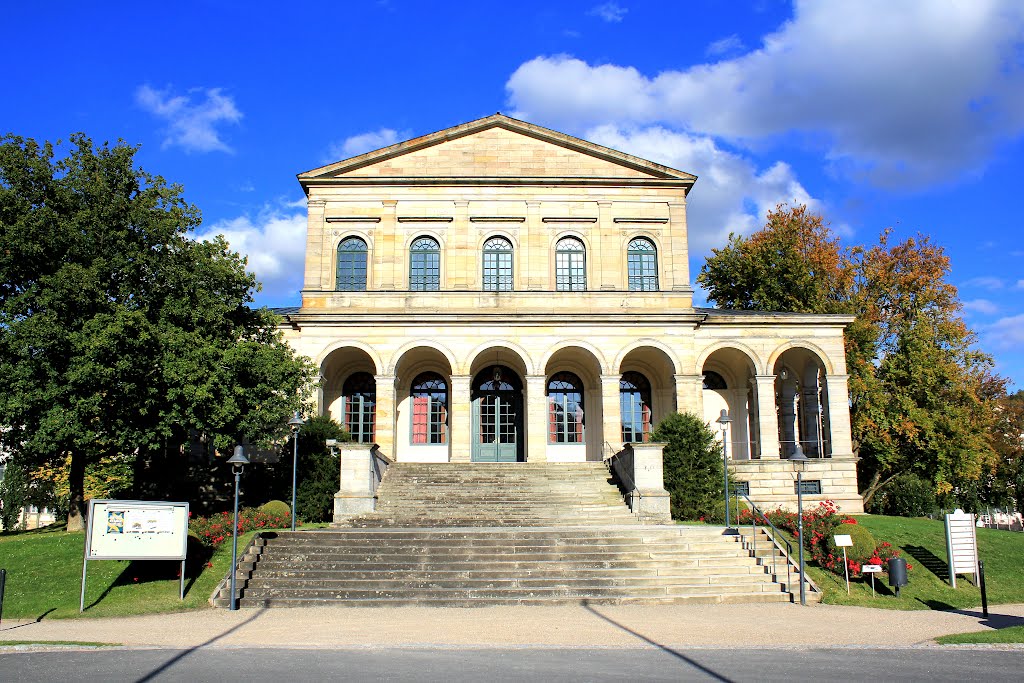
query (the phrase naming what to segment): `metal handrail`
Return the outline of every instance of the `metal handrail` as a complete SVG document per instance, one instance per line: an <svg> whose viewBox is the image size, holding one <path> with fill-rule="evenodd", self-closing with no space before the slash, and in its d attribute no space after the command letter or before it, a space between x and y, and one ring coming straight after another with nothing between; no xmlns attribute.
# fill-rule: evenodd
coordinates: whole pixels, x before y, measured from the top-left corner
<svg viewBox="0 0 1024 683"><path fill-rule="evenodd" d="M604 461L611 475L619 480L623 487L623 497L627 502L632 513L637 514L637 509L642 499L643 494L637 487L633 478L632 472L627 472L625 467L617 467L616 458L625 451L625 447L622 451L615 452L609 442L605 441L604 444L606 451L611 453ZM634 502L634 495L636 499Z"/></svg>
<svg viewBox="0 0 1024 683"><path fill-rule="evenodd" d="M787 560L786 564L787 572L787 589L792 591L791 578L792 552L792 544L784 538L764 512L759 509L747 495L739 491L735 491L735 495L742 497L752 510L752 540L754 557L757 557L756 545L757 529L757 518L759 514L765 523L771 528L773 532L770 537L775 546L783 553ZM774 576L778 576L776 560L776 554L773 550L772 557L772 571ZM801 568L802 581L806 575L805 570ZM787 548L783 549L779 542L780 538Z"/></svg>
<svg viewBox="0 0 1024 683"><path fill-rule="evenodd" d="M371 496L376 496L377 490L384 475L390 465L394 464L394 461L381 453L375 444L370 453L370 488L369 492ZM383 462L383 467L380 466Z"/></svg>

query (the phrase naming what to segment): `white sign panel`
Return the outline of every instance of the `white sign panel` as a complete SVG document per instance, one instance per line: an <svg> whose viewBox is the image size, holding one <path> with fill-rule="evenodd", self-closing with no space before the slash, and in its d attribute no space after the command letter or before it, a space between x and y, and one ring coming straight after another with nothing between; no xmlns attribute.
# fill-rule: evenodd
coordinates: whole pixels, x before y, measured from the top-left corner
<svg viewBox="0 0 1024 683"><path fill-rule="evenodd" d="M975 515L966 513L957 508L953 513L945 515L948 566L951 586L956 588L956 574L969 574L978 577L978 555L975 528Z"/></svg>
<svg viewBox="0 0 1024 683"><path fill-rule="evenodd" d="M834 535L834 542L837 547L852 547L853 545L851 535Z"/></svg>
<svg viewBox="0 0 1024 683"><path fill-rule="evenodd" d="M91 500L89 509L85 556L87 560L144 559L184 560L186 556L188 523L188 503L104 500Z"/></svg>
<svg viewBox="0 0 1024 683"><path fill-rule="evenodd" d="M883 570L881 565L867 564L863 564L861 568L862 573L879 573Z"/></svg>

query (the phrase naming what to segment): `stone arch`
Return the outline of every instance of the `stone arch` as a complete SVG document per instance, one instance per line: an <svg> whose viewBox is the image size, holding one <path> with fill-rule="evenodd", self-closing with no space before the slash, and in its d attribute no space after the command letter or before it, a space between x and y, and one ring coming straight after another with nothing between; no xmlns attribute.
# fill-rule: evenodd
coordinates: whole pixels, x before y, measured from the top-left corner
<svg viewBox="0 0 1024 683"><path fill-rule="evenodd" d="M769 368L775 379L776 410L779 417L780 453L783 457L792 457L800 449L807 457L830 457L832 450L827 377L832 371L830 360L817 346L804 340L794 340L780 346L773 355Z"/></svg>
<svg viewBox="0 0 1024 683"><path fill-rule="evenodd" d="M745 344L725 341L705 350L698 358L697 374L701 375L712 370L724 379L726 388L712 387L701 390L702 418L711 425L717 420L722 410L726 410L732 419L731 429L728 433L730 444L729 452L734 459L750 459L757 451L760 412L757 402L757 387L755 378L759 373L759 357Z"/></svg>
<svg viewBox="0 0 1024 683"><path fill-rule="evenodd" d="M476 253L481 254L485 243L491 238L498 237L508 240L512 245L514 252L518 253L521 246L519 240L513 231L504 229L497 228L486 232L482 232L477 241L476 249Z"/></svg>
<svg viewBox="0 0 1024 683"><path fill-rule="evenodd" d="M449 366L448 373L453 373L458 366L458 362L451 350L441 344L431 340L421 339L408 342L397 349L392 355L387 366L387 374L393 375L397 374L402 359L407 356L409 352L422 347L428 347L438 352L446 358Z"/></svg>
<svg viewBox="0 0 1024 683"><path fill-rule="evenodd" d="M345 424L343 388L347 379L358 372L363 372L373 375L378 374L379 361L372 350L361 344L342 342L334 345L332 350L323 354L318 364L321 380L320 386L317 392L317 414L328 415L341 424Z"/></svg>
<svg viewBox="0 0 1024 683"><path fill-rule="evenodd" d="M525 382L525 375L532 374L533 368L532 359L523 347L513 342L506 340L492 340L480 344L467 355L468 361L457 369L457 374L474 376L479 370L488 365L501 364L507 365L520 373ZM502 354L498 352L494 355L489 354L492 350L496 351L503 348L510 354ZM510 360L509 355L514 356Z"/></svg>
<svg viewBox="0 0 1024 683"><path fill-rule="evenodd" d="M799 339L795 339L784 343L777 347L771 354L766 364L766 368L772 371L783 354L790 349L798 348L803 349L814 354L822 365L827 374L835 374L834 365L830 356L819 346L807 340Z"/></svg>
<svg viewBox="0 0 1024 683"><path fill-rule="evenodd" d="M642 338L634 341L621 349L615 359L613 367L622 373L622 365L626 357L630 355L634 350L644 347L651 347L657 349L665 354L672 367L672 374L678 374L682 366L676 354L672 348L660 341L652 338Z"/></svg>
<svg viewBox="0 0 1024 683"><path fill-rule="evenodd" d="M341 340L332 342L323 348L314 361L322 375L324 363L330 355L337 350L349 347L360 350L367 354L373 363L374 370L374 374L381 374L383 370L383 365L379 355L374 347L361 341L351 340Z"/></svg>
<svg viewBox="0 0 1024 683"><path fill-rule="evenodd" d="M536 365L534 369L535 374L543 374L547 372L547 368L552 358L557 354L565 349L574 347L586 350L592 355L598 364L599 374L608 374L608 365L603 353L597 346L587 341L576 339L567 339L559 342L549 348L542 357L541 362Z"/></svg>
<svg viewBox="0 0 1024 683"><path fill-rule="evenodd" d="M762 361L760 355L749 346L741 342L728 340L717 342L705 348L697 357L693 370L693 374L701 374L704 365L709 357L715 353L723 349L733 349L745 355L751 364L752 369L754 374L765 374L764 371L765 366Z"/></svg>

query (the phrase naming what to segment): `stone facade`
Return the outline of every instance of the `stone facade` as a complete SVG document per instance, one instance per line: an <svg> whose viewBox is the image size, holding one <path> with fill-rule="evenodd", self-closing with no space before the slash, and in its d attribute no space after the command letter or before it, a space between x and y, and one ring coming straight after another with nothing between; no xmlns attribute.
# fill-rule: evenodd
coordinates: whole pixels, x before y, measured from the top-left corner
<svg viewBox="0 0 1024 683"><path fill-rule="evenodd" d="M298 175L309 205L304 288L301 307L282 310L284 335L297 351L314 359L323 374L316 409L341 421L362 441L377 443L381 455L400 461L594 461L621 451L625 443L645 441L651 425L672 411L691 411L713 423L724 408L733 419L726 437L737 480L749 481L755 502L790 504L794 468L784 460L799 445L812 460L804 478L820 468L822 493L850 512L861 512L851 446L843 345L846 316L735 312L693 307L688 261L686 203L695 176L498 114Z"/></svg>

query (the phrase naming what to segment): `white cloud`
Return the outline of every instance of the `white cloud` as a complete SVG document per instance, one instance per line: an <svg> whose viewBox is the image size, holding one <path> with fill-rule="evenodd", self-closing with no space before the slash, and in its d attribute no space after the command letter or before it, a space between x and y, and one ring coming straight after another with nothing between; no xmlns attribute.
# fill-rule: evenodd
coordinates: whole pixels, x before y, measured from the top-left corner
<svg viewBox="0 0 1024 683"><path fill-rule="evenodd" d="M819 204L805 189L787 164L780 162L759 170L749 159L719 148L711 138L690 135L656 127L622 129L611 124L590 129L584 136L589 140L685 171L690 169L699 170L700 177L687 201L688 230L691 253L695 255L722 244L730 232L748 234L763 226L765 214L779 203L806 204L813 208Z"/></svg>
<svg viewBox="0 0 1024 683"><path fill-rule="evenodd" d="M646 76L630 66L594 65L566 56L538 57L521 65L506 82L510 103L522 117L556 127L580 129L603 123L646 125L658 123L745 144L797 133L812 145L819 145L833 168L886 185L938 182L983 167L994 146L1024 132L1024 3L1008 0L937 3L932 0L904 1L895 6L888 0L870 0L854 3L797 1L793 18L764 39L761 47L729 60Z"/></svg>
<svg viewBox="0 0 1024 683"><path fill-rule="evenodd" d="M984 327L984 337L998 349L1003 350L1018 349L1024 346L1024 314L1001 318L991 325Z"/></svg>
<svg viewBox="0 0 1024 683"><path fill-rule="evenodd" d="M394 144L402 139L407 139L411 134L407 131L400 132L387 128L382 128L375 131L368 132L349 137L339 142L332 143L328 149L326 162L331 163L385 147Z"/></svg>
<svg viewBox="0 0 1024 683"><path fill-rule="evenodd" d="M970 287L991 290L998 290L1004 288L1004 282L1001 278L990 276L979 276L968 280L963 283L963 287Z"/></svg>
<svg viewBox="0 0 1024 683"><path fill-rule="evenodd" d="M220 221L208 226L202 226L197 235L198 239L209 239L219 234L224 236L232 248L248 258L248 270L254 273L263 286L263 294L269 298L296 297L303 284L307 220L304 199L301 212L292 205L286 205L285 209L266 207L254 217L246 215Z"/></svg>
<svg viewBox="0 0 1024 683"><path fill-rule="evenodd" d="M999 312L999 307L993 302L986 299L981 298L977 299L969 300L963 302L963 309L969 312L985 315L993 315Z"/></svg>
<svg viewBox="0 0 1024 683"><path fill-rule="evenodd" d="M734 54L743 51L746 47L738 35L733 34L712 43L706 49L705 54L709 56L714 57L730 54Z"/></svg>
<svg viewBox="0 0 1024 683"><path fill-rule="evenodd" d="M166 121L168 126L162 147L179 146L188 151L208 152L213 151L232 152L231 148L221 139L218 126L227 123L237 123L242 117L242 113L238 110L232 97L223 93L220 88L189 90L185 95L174 95L171 89L157 90L146 84L136 89L136 101L139 106L157 117Z"/></svg>
<svg viewBox="0 0 1024 683"><path fill-rule="evenodd" d="M1020 289L1024 289L1024 279L1020 279L1022 280L1018 280L1016 284L1016 288Z"/></svg>
<svg viewBox="0 0 1024 683"><path fill-rule="evenodd" d="M608 1L594 7L588 12L589 15L598 17L606 22L613 23L618 23L622 21L629 10L621 6L616 2L612 1Z"/></svg>

